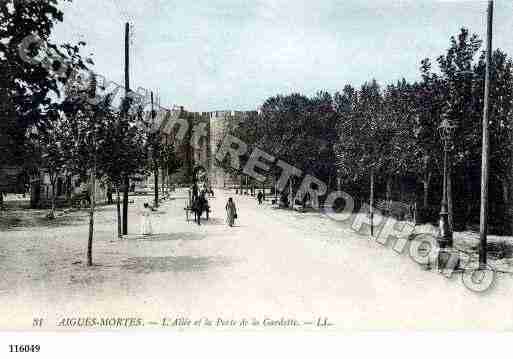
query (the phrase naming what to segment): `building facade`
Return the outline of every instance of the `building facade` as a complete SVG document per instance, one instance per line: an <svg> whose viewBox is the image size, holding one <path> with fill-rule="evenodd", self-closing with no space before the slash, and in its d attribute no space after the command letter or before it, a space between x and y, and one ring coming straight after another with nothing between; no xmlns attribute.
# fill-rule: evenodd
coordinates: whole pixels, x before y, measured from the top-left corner
<svg viewBox="0 0 513 359"><path fill-rule="evenodd" d="M197 172L202 174L198 180L202 182L208 182L208 185L217 188L223 188L235 186L240 180L237 176L233 176L216 162L216 152L224 137L244 119L248 116L257 113L250 111L229 111L197 112L188 112L181 107L177 107L169 111L168 115L162 122L161 131L164 144L173 144L178 157L183 163L183 167L175 177L175 182L184 183L190 183Z"/></svg>

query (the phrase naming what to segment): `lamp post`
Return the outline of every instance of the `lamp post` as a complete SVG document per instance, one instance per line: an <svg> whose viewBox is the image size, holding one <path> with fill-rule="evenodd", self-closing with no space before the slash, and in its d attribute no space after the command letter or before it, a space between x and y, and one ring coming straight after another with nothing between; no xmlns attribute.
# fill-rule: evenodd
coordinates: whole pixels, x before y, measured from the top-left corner
<svg viewBox="0 0 513 359"><path fill-rule="evenodd" d="M447 167L448 165L448 143L453 137L456 126L452 125L447 118L447 114L442 114L442 122L438 128L440 137L443 142L443 189L441 206L439 228L439 236L438 240L440 248L452 248L453 242L453 234L449 224L448 217L447 183L448 171Z"/></svg>

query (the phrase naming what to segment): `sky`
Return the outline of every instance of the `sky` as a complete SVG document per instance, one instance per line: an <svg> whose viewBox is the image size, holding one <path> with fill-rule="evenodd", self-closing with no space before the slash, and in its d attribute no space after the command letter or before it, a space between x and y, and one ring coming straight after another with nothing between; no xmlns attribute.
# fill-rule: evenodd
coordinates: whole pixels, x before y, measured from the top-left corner
<svg viewBox="0 0 513 359"><path fill-rule="evenodd" d="M484 38L486 31L486 15L487 1L478 0L183 0L76 0L61 5L64 12L64 22L57 25L52 36L58 42L84 40L87 44L85 55L92 52L95 63L93 70L120 84L124 84L124 23L131 22L130 75L131 89L141 87L159 93L162 107L180 105L191 111L242 110L255 110L270 96L297 92L310 96L321 90L332 92L341 91L346 84L357 86L374 78L382 85L405 78L412 81L419 78L420 61L427 57L434 60L448 48L450 36L456 35L463 26ZM509 0L495 0L493 48L500 48L513 56L513 2Z"/></svg>

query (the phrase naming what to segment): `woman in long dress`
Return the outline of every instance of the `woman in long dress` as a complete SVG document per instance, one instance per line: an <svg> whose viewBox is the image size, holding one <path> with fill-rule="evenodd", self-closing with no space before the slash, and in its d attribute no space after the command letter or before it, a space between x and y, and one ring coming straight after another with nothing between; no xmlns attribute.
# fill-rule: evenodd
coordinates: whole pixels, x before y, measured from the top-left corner
<svg viewBox="0 0 513 359"><path fill-rule="evenodd" d="M232 198L230 197L225 207L227 219L226 220L228 225L231 227L234 225L235 218L237 218L237 212L235 204Z"/></svg>
<svg viewBox="0 0 513 359"><path fill-rule="evenodd" d="M148 203L144 203L144 207L141 214L142 218L141 227L142 227L142 231L141 231L143 235L151 235L152 233L151 216L151 210L149 207Z"/></svg>

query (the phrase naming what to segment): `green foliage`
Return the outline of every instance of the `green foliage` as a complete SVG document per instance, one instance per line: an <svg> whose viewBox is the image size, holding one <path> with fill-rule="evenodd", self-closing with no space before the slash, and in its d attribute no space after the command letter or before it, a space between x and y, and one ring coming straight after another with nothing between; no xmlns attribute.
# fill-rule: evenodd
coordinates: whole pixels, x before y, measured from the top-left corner
<svg viewBox="0 0 513 359"><path fill-rule="evenodd" d="M76 68L85 69L87 64L93 62L88 58L81 58L79 49L86 44L82 42L76 45L68 44L56 45L49 40L51 32L55 24L63 20L63 13L57 8L57 0L24 1L9 0L0 2L0 98L2 105L0 128L3 137L2 144L8 144L6 151L2 147L2 163L18 163L31 162L33 149L25 134L35 125L40 131L46 126L47 114L52 104L51 94L59 95L61 89ZM36 34L40 41L25 48L24 41L29 36Z"/></svg>
<svg viewBox="0 0 513 359"><path fill-rule="evenodd" d="M142 110L136 111L135 115L117 112L112 108L110 95L97 101L83 101L88 98L81 95L67 99L61 106L72 129L70 137L72 142L69 152L70 163L73 173L85 177L92 168L96 167L97 178L105 177L112 183L119 187L125 175L131 176L142 174L146 169L148 154L147 142L148 138L145 126L142 125ZM96 88L93 82L89 88ZM86 94L91 96L91 92Z"/></svg>
<svg viewBox="0 0 513 359"><path fill-rule="evenodd" d="M418 190L412 195L417 196L421 191L424 205L434 204L440 201L443 151L438 129L444 115L457 127L453 138L449 145L450 169L455 210L463 221L472 223L478 212L479 200L485 63L481 47L481 40L466 29L461 29L460 33L451 39L446 53L436 59L439 72L433 71L431 61L425 58L420 65L420 80L412 83L404 80L382 87L374 80L365 83L358 89L348 85L332 96L322 91L311 99L300 94L278 95L267 99L262 106L260 115L245 118L236 125L229 126L226 131L247 143L250 151L257 147L296 167L321 179L333 187L332 177L336 174L345 184L364 196L368 196L369 175L373 170L380 188L383 182L403 182L407 179L418 185ZM506 213L499 209L511 204L513 174L513 62L504 52L497 50L493 53L492 62L490 104L491 110L489 127L491 148L490 161L491 214L505 219ZM224 167L230 162L225 159Z"/></svg>
<svg viewBox="0 0 513 359"><path fill-rule="evenodd" d="M177 172L183 165L183 161L179 158L177 156L175 147L173 143L163 146L161 153L161 161L160 166L168 176L170 176Z"/></svg>
<svg viewBox="0 0 513 359"><path fill-rule="evenodd" d="M237 124L228 127L226 132L238 138L248 145L248 153L241 158L242 164L246 161L255 147L277 157L281 160L293 165L307 173L329 182L335 175L334 169L335 157L333 148L338 139L336 129L337 119L332 96L326 92L319 92L316 96L309 98L299 94L294 94L287 96L278 95L269 99L263 104L260 114L254 113L240 119ZM223 163L224 167L230 170L228 163Z"/></svg>

